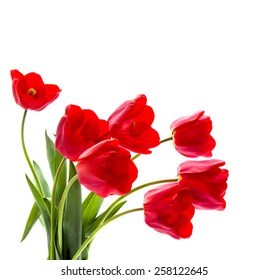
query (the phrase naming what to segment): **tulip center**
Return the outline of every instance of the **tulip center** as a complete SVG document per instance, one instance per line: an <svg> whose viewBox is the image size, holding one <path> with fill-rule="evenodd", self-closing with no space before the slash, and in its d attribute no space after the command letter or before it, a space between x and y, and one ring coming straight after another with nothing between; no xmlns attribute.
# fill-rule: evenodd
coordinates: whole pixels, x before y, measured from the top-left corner
<svg viewBox="0 0 269 280"><path fill-rule="evenodd" d="M35 96L36 94L36 90L32 88L31 87L28 91L28 92L31 96Z"/></svg>

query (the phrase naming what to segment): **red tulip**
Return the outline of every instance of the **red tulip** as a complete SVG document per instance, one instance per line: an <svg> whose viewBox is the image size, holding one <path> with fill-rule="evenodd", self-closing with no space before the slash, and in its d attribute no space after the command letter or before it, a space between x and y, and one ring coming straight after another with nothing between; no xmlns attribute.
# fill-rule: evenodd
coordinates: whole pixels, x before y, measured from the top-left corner
<svg viewBox="0 0 269 280"><path fill-rule="evenodd" d="M57 85L51 84L44 84L43 80L39 74L32 72L24 75L17 70L11 70L12 85L13 95L16 103L26 110L30 110L41 111L58 97L61 90Z"/></svg>
<svg viewBox="0 0 269 280"><path fill-rule="evenodd" d="M110 116L108 120L109 128L111 134L113 138L118 139L121 145L126 148L134 152L142 154L148 154L152 152L148 149L155 147L159 144L160 140L158 132L151 127L154 119L154 114L153 110L150 106L146 105L147 99L145 95L138 95L135 99L126 101L114 111L114 113Z"/></svg>
<svg viewBox="0 0 269 280"><path fill-rule="evenodd" d="M116 140L105 140L90 148L79 157L77 167L78 178L82 185L83 185L91 191L102 197L106 197L114 194L119 195L123 195L127 193L131 190L132 184L136 179L138 174L138 171L134 163L131 159L131 155L129 151L119 146L119 142Z"/></svg>
<svg viewBox="0 0 269 280"><path fill-rule="evenodd" d="M219 168L225 164L225 161L211 159L213 160L191 161L192 160L181 163L178 168L179 184L183 188L187 188L191 191L193 199L193 205L198 209L207 209L224 210L226 206L226 201L225 203L224 197L227 188L228 170Z"/></svg>
<svg viewBox="0 0 269 280"><path fill-rule="evenodd" d="M148 225L157 231L162 233L167 234L177 239L183 238L187 238L191 236L193 227L191 221L194 214L194 208L192 204L192 196L190 190L185 188L181 188L177 182L173 183L169 183L156 188L149 191L145 194L144 203L144 209L145 221L147 225Z"/></svg>
<svg viewBox="0 0 269 280"><path fill-rule="evenodd" d="M172 123L170 127L172 131L173 139L176 150L181 154L187 157L199 157L197 156L211 157L212 155L211 151L213 150L216 144L215 140L210 134L212 127L212 122L209 116L204 116L204 111L200 111L190 116L183 117L178 119Z"/></svg>
<svg viewBox="0 0 269 280"><path fill-rule="evenodd" d="M76 161L81 154L86 150L97 143L105 139L111 138L108 132L108 126L106 120L100 120L94 112L90 110L82 110L79 106L73 105L68 105L65 110L65 115L61 119L58 125L56 133L56 138L55 145L58 151L63 155L73 161Z"/></svg>

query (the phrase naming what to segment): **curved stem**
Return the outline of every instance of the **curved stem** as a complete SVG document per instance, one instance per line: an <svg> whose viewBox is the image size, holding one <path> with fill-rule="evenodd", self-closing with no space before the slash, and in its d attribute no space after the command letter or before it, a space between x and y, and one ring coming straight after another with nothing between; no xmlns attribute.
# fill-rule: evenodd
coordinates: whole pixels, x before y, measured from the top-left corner
<svg viewBox="0 0 269 280"><path fill-rule="evenodd" d="M178 180L178 178L172 178L170 179L166 179L153 181L136 187L133 189L128 193L120 197L115 201L117 205L121 200L122 200L131 194L139 190L152 185L166 183L173 182L177 182Z"/></svg>
<svg viewBox="0 0 269 280"><path fill-rule="evenodd" d="M163 139L160 141L160 144L165 142L173 140L173 138L171 135L170 137Z"/></svg>
<svg viewBox="0 0 269 280"><path fill-rule="evenodd" d="M104 222L110 213L114 208L114 207L118 205L119 201L120 202L128 196L135 192L144 188L152 185L166 183L171 182L175 182L179 180L176 178L172 178L174 179L166 179L154 181L138 186L130 191L130 192L126 194L121 196L112 203L107 209L104 213L104 217L103 218L100 222L99 225L104 223Z"/></svg>
<svg viewBox="0 0 269 280"><path fill-rule="evenodd" d="M92 232L90 236L86 239L79 249L73 257L72 260L76 260L80 255L83 251L93 239L98 232L106 225L116 219L122 216L135 212L139 211L143 211L145 209L143 208L133 208L135 209L128 210L119 214L114 216L111 218L107 220Z"/></svg>
<svg viewBox="0 0 269 280"><path fill-rule="evenodd" d="M145 209L142 207L138 208L136 208L125 211L116 215L112 217L103 224L107 224L112 221L118 218L127 214L139 211L143 211Z"/></svg>
<svg viewBox="0 0 269 280"><path fill-rule="evenodd" d="M44 193L37 175L35 170L30 159L26 148L25 141L24 132L26 116L27 116L27 110L25 110L23 116L21 126L21 139L22 147L24 154L25 157L29 167L31 171L35 181L37 185L37 188L42 197L44 197Z"/></svg>
<svg viewBox="0 0 269 280"><path fill-rule="evenodd" d="M133 160L134 162L134 160L140 156L141 156L141 154L137 154L135 155L130 159Z"/></svg>
<svg viewBox="0 0 269 280"><path fill-rule="evenodd" d="M167 142L173 140L173 137L170 137L160 140L160 144L165 143L163 142ZM141 154L137 154L135 155L130 159L133 160L134 160L140 156L141 156Z"/></svg>
<svg viewBox="0 0 269 280"><path fill-rule="evenodd" d="M99 224L100 225L104 223L108 216L114 208L114 207L118 205L119 201L120 202L128 196L133 193L139 190L152 185L164 183L173 182L175 182L179 180L176 178L172 178L174 179L168 179L153 181L139 186L133 189L128 193L124 195L121 196L112 203L107 209L104 213L104 215Z"/></svg>
<svg viewBox="0 0 269 280"><path fill-rule="evenodd" d="M55 251L54 249L55 245L55 241L54 237L55 233L55 203L56 191L58 182L60 175L65 163L66 159L66 158L63 157L62 159L55 175L55 177L52 189L51 202L51 220L50 239L50 247L49 258L50 260L54 260L55 258Z"/></svg>

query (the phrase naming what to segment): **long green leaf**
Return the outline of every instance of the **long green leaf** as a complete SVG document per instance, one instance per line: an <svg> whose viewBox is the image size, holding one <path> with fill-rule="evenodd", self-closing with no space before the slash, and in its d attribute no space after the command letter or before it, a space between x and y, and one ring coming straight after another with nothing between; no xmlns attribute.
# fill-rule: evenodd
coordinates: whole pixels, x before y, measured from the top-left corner
<svg viewBox="0 0 269 280"><path fill-rule="evenodd" d="M48 161L52 176L53 180L54 180L56 174L59 166L62 160L63 156L57 151L53 142L47 134L47 131L45 134L46 141L47 155ZM56 189L57 189L56 196L56 204L57 206L62 196L62 194L66 186L67 182L67 166L65 162L65 165L60 175Z"/></svg>
<svg viewBox="0 0 269 280"><path fill-rule="evenodd" d="M49 243L50 235L50 212L48 206L48 205L41 196L37 189L36 188L27 175L26 174L26 179L32 193L36 203L43 218L47 234L48 240Z"/></svg>
<svg viewBox="0 0 269 280"><path fill-rule="evenodd" d="M57 171L57 168L59 164L60 160L56 159L60 156L57 155L59 154L57 150L55 148L54 142L51 140L47 133L47 131L45 131L45 138L46 142L47 156L49 164L49 165L53 179L54 179L55 176Z"/></svg>
<svg viewBox="0 0 269 280"><path fill-rule="evenodd" d="M88 225L85 230L86 236L86 237L90 235L91 233L92 232L99 226L101 221L103 220L103 221L102 223L106 221L111 218L118 213L118 212L123 206L127 201L122 201L115 206L104 220L103 219L106 214L105 212L98 216L93 223Z"/></svg>
<svg viewBox="0 0 269 280"><path fill-rule="evenodd" d="M95 221L95 219L104 200L104 199L95 194L96 193L91 192L85 199L83 202L82 207L82 240L84 241L86 237L87 226L88 227ZM83 260L88 259L88 251L90 247L91 244L89 244L86 249L82 252L81 257Z"/></svg>
<svg viewBox="0 0 269 280"><path fill-rule="evenodd" d="M88 201L89 200L86 198L85 200L89 203L83 207L84 209L82 216L82 221L83 229L84 229L90 225L92 224L96 217L102 204L104 200L104 198L100 197L96 194L91 195L91 194L89 195L91 199Z"/></svg>
<svg viewBox="0 0 269 280"><path fill-rule="evenodd" d="M90 192L84 200L82 204L82 213L84 213L84 212L91 200L94 194L93 192Z"/></svg>
<svg viewBox="0 0 269 280"><path fill-rule="evenodd" d="M67 200L65 206L63 221L63 246L62 251L63 259L71 259L80 247L81 246L82 226L82 210L81 185L77 179L73 184L68 193ZM77 173L74 165L70 160L69 167L69 180L74 177Z"/></svg>
<svg viewBox="0 0 269 280"><path fill-rule="evenodd" d="M40 216L41 213L38 206L36 202L33 205L28 218L27 221L23 234L21 241L22 242L28 235L34 225Z"/></svg>
<svg viewBox="0 0 269 280"><path fill-rule="evenodd" d="M37 175L42 188L43 192L45 196L45 197L50 198L51 196L51 194L47 181L46 181L42 171L39 165L34 161L33 162L33 166L35 170Z"/></svg>

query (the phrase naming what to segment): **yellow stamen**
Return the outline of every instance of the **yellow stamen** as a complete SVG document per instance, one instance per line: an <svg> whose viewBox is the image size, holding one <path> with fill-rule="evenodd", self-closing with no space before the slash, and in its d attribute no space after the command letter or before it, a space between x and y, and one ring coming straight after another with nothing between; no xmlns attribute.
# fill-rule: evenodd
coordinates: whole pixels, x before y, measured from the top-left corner
<svg viewBox="0 0 269 280"><path fill-rule="evenodd" d="M36 94L36 90L32 88L30 88L29 91L28 91L31 96L35 96Z"/></svg>

